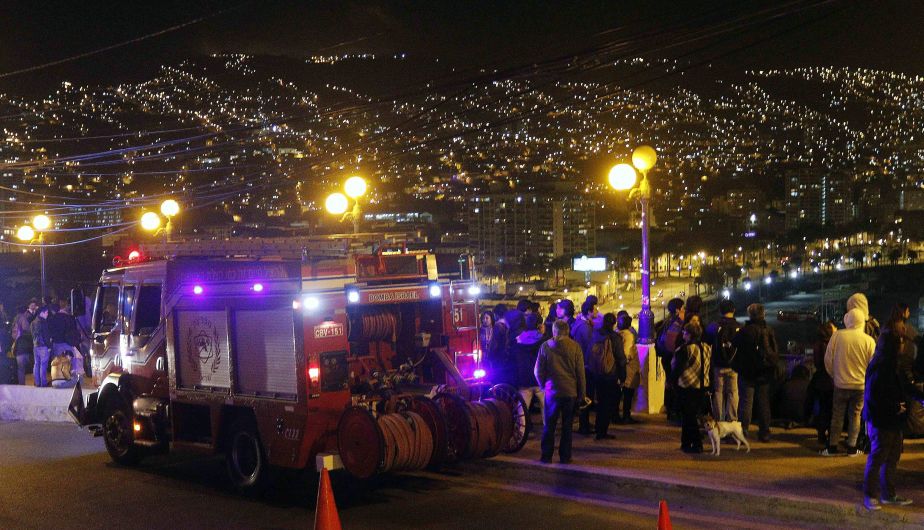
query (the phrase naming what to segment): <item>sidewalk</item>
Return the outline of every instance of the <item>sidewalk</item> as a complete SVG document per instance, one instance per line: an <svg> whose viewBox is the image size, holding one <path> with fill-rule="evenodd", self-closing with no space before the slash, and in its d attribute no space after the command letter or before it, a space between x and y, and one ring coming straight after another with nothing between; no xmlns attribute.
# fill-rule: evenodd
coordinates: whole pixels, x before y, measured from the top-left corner
<svg viewBox="0 0 924 530"><path fill-rule="evenodd" d="M539 463L539 432L535 433L521 452L474 464L482 475L503 477L507 480L549 486L555 493L587 498L603 497L654 502L661 498L667 499L672 509L686 509L712 514L730 513L740 517L789 521L816 527L924 527L924 440L907 440L897 476L898 493L914 500L914 506L899 508L886 507L879 513L868 513L859 506L862 500L861 484L866 457L819 457L814 430L802 428L790 430L775 429L771 443L751 442L751 453L736 452L734 444L723 444L721 456L684 454L679 449L680 428L667 425L663 415L637 415L642 424L630 426L613 426L610 431L617 440L596 441L590 436L574 435L574 464L568 465Z"/></svg>

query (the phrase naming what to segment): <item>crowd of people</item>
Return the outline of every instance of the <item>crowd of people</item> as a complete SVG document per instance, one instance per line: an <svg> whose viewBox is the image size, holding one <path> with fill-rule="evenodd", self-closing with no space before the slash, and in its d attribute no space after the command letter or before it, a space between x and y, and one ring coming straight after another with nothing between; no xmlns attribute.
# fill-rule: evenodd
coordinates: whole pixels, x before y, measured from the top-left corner
<svg viewBox="0 0 924 530"><path fill-rule="evenodd" d="M883 504L907 505L912 501L895 495L894 476L909 422L915 421L924 432L924 355L917 356L918 333L908 321L910 311L907 304L897 304L884 327L870 315L867 298L859 292L848 299L841 330L831 321L823 322L813 348L814 366L797 364L788 375L774 331L767 323L764 306L755 303L746 307L747 321L738 322L734 301L722 300L718 307L719 317L707 325L701 320L704 303L698 295L667 302L668 315L655 329L655 350L666 374L665 405L670 421L681 424L680 449L688 453L703 453L703 426L708 422L739 422L745 439L753 422L757 426L756 439L764 443L772 440L771 421L775 420L816 426L821 456L869 454L863 483L865 508L876 511ZM552 305L543 323L537 303L522 298L514 310L501 303L482 314L480 333L481 351L494 380L516 386L528 407L535 401L542 412L541 461L552 461L556 431L560 425L559 458L562 463L572 462L572 428L576 414L579 434L593 435L595 440L611 440L610 423L635 423L631 411L641 374L636 343L639 337L627 312L599 314L597 297L588 296L577 312L573 302L564 298ZM846 438L841 442L846 419Z"/></svg>
<svg viewBox="0 0 924 530"><path fill-rule="evenodd" d="M631 413L634 395L640 383L640 366L636 348L637 332L632 326L632 317L626 312L599 314L597 297L590 295L582 304L578 313L572 300L562 299L551 306L545 319L541 317L539 304L522 298L514 309L502 303L482 314L479 338L485 364L490 370L492 380L515 385L527 405L537 402L543 417L542 461L552 461L556 426L561 422L559 457L562 462L571 462L571 441L573 417L577 413L580 435L594 435L597 441L615 438L608 431L610 423L636 423ZM596 410L593 425L591 421L592 408Z"/></svg>
<svg viewBox="0 0 924 530"><path fill-rule="evenodd" d="M88 325L71 314L68 300L46 297L43 301L35 298L19 308L11 319L0 303L0 346L5 355L15 366L16 384L25 385L28 368L32 368L33 384L38 387L70 388L77 384L84 373L88 336L86 330Z"/></svg>

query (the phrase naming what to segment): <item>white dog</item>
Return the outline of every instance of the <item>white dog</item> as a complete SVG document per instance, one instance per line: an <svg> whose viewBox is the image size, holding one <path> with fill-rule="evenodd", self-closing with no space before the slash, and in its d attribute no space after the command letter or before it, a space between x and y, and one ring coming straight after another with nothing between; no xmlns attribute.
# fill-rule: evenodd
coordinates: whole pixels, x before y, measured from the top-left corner
<svg viewBox="0 0 924 530"><path fill-rule="evenodd" d="M712 455L720 456L721 440L726 436L731 435L737 444L736 450L740 450L742 442L746 448L746 452L750 453L750 447L746 438L744 437L741 423L737 421L733 422L717 421L710 416L704 418L703 424L706 430L712 445Z"/></svg>

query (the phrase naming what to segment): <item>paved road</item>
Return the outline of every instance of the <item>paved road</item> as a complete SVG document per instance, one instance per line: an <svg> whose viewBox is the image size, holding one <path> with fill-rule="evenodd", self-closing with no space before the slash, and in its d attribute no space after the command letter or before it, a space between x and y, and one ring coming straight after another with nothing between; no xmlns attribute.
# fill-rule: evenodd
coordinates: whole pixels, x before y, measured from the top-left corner
<svg viewBox="0 0 924 530"><path fill-rule="evenodd" d="M224 485L222 460L185 456L153 456L136 469L120 468L111 464L100 439L94 439L68 424L0 423L0 529L35 528L312 528L316 477L310 474L281 476L280 485L264 499L246 499L235 494ZM483 528L487 529L542 528L653 528L656 520L656 507L621 507L586 499L550 498L556 492L533 492L531 486L475 481L473 477L456 474L390 477L372 484L360 484L335 475L335 491L344 528ZM689 523L686 528L702 526Z"/></svg>

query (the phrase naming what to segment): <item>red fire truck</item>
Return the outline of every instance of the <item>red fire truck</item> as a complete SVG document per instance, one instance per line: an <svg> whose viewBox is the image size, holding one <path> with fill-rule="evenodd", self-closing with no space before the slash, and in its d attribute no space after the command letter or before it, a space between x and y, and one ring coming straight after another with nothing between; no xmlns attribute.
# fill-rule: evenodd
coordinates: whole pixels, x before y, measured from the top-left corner
<svg viewBox="0 0 924 530"><path fill-rule="evenodd" d="M363 479L382 472L436 467L454 459L489 456L523 447L529 427L527 409L515 390L505 385L489 386L480 362L477 332L479 287L474 281L440 274L435 255L380 246L373 251L357 251L348 240L289 240L279 241L256 240L154 245L144 251L171 257L155 261L141 256L102 273L93 310L93 378L99 389L85 399L78 384L69 410L78 422L103 438L109 454L118 464L131 465L150 452L182 449L226 456L229 478L242 491L264 486L270 466L293 468L340 467Z"/></svg>

